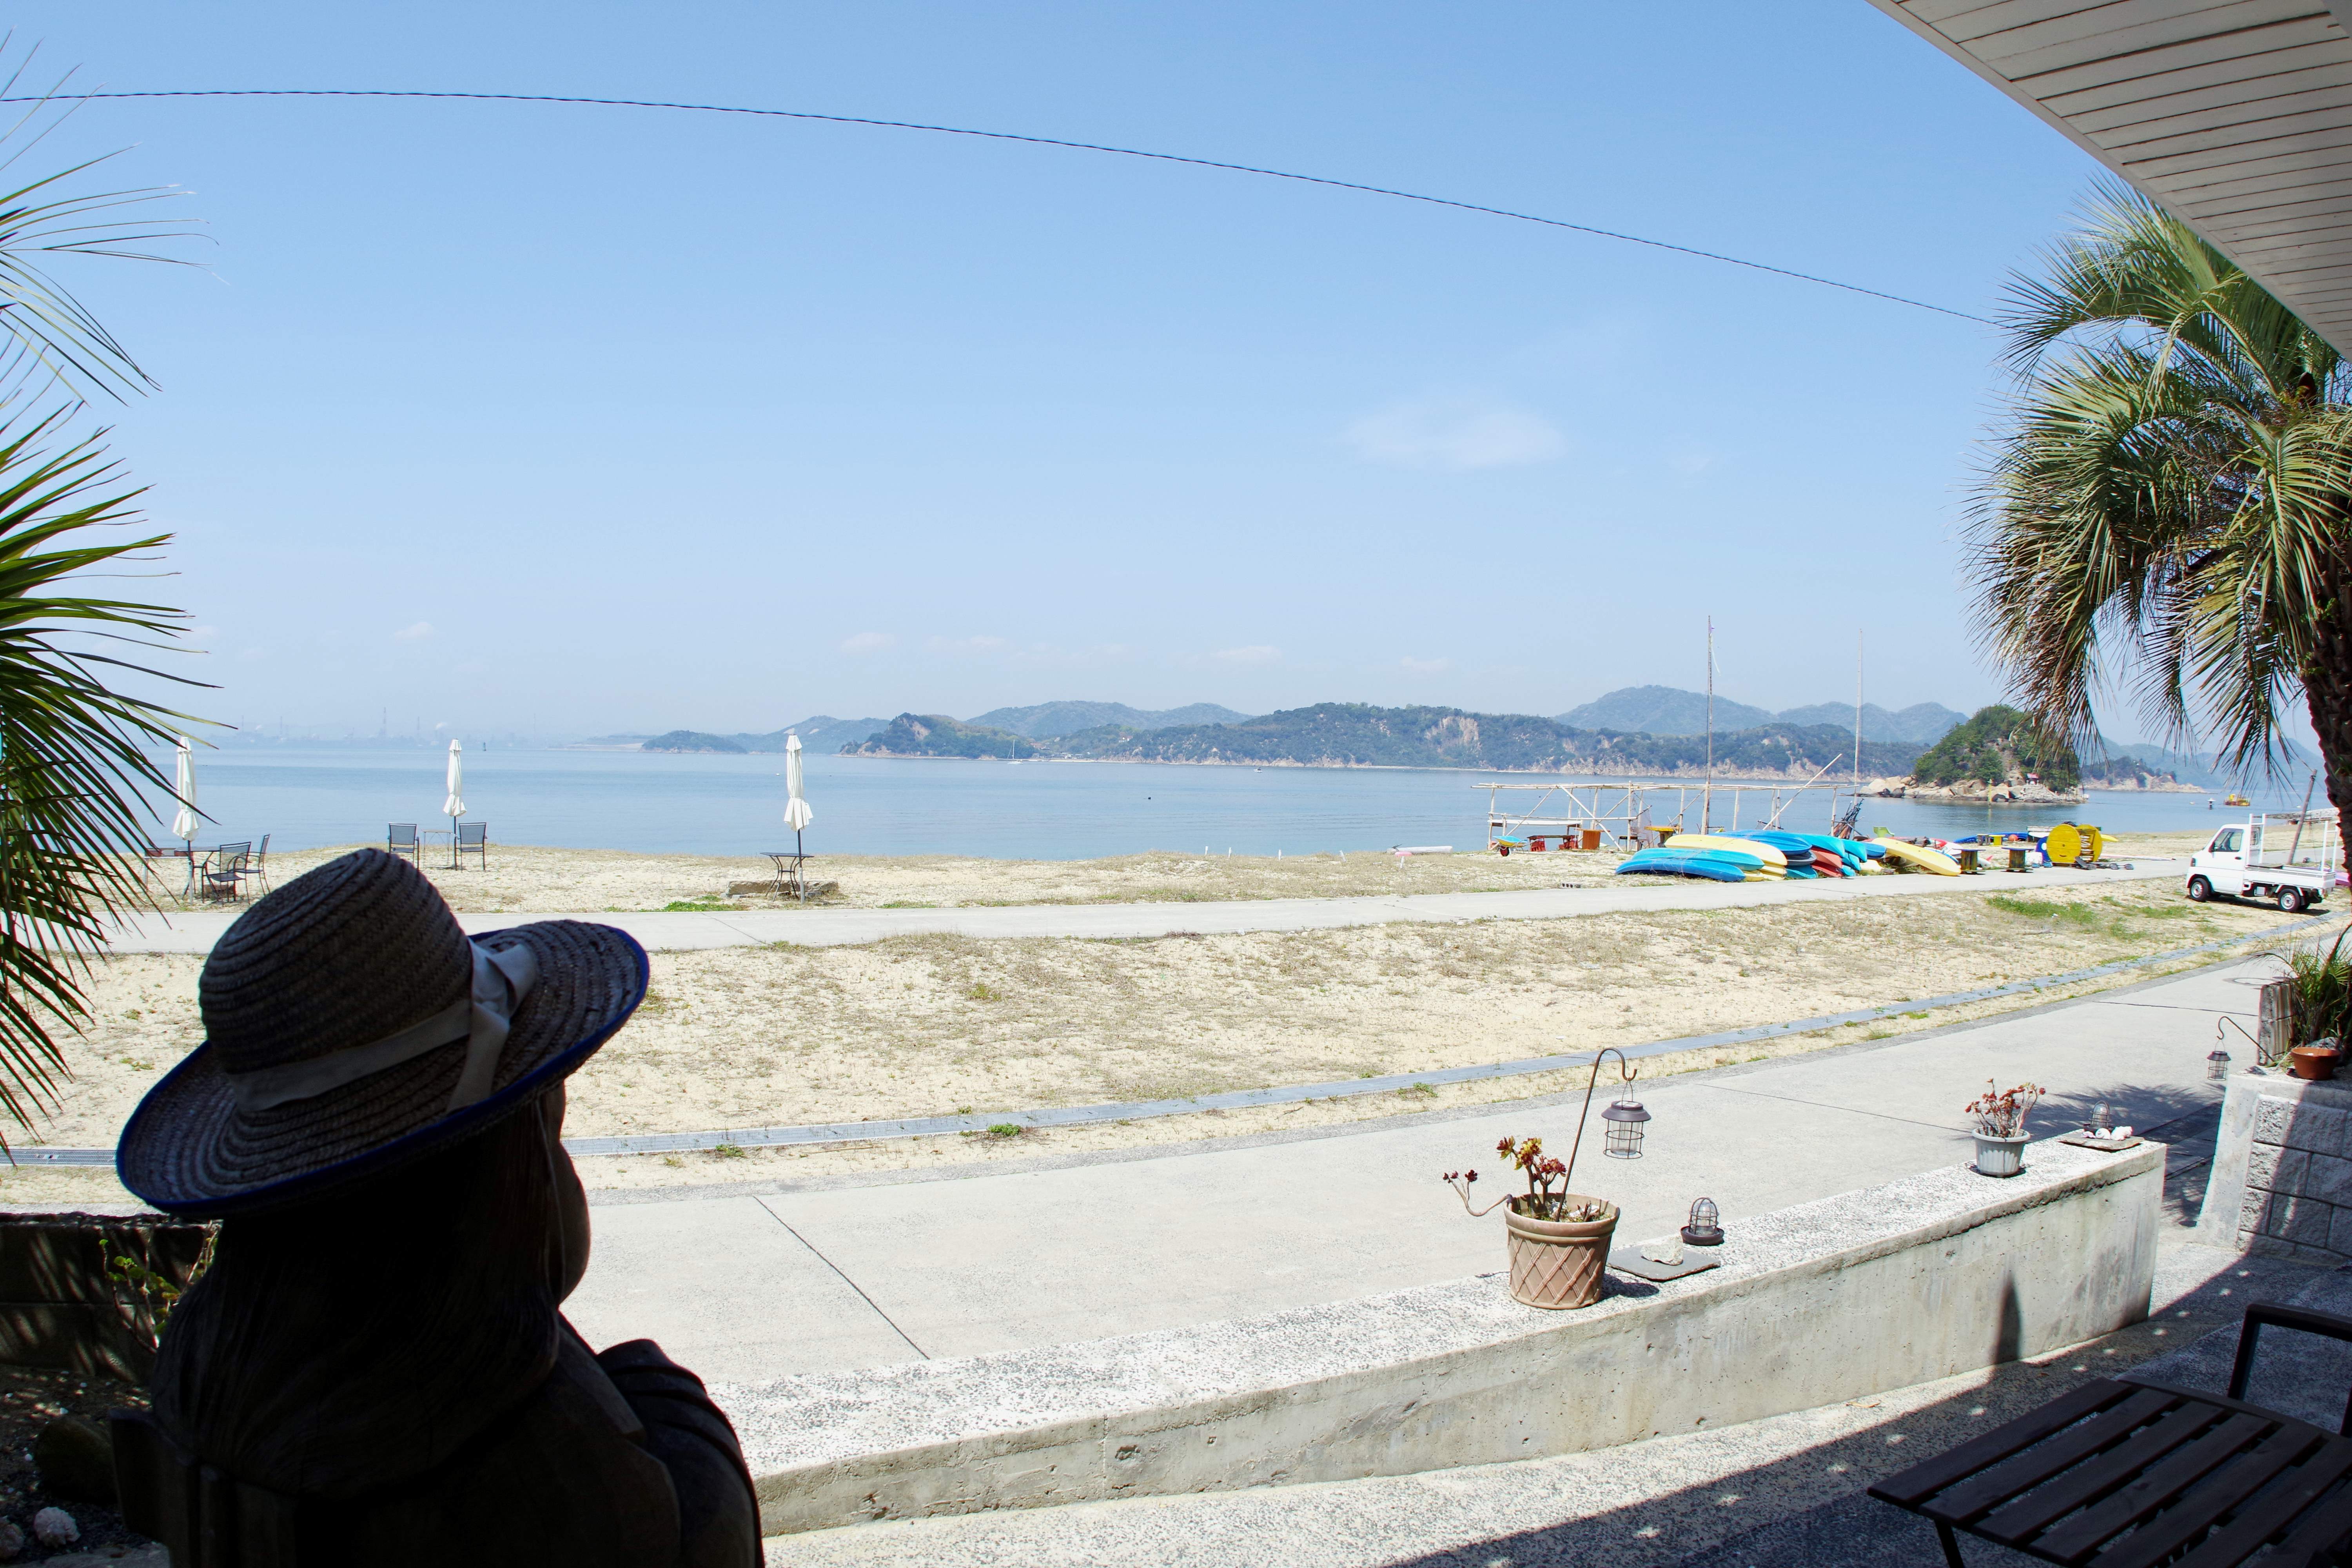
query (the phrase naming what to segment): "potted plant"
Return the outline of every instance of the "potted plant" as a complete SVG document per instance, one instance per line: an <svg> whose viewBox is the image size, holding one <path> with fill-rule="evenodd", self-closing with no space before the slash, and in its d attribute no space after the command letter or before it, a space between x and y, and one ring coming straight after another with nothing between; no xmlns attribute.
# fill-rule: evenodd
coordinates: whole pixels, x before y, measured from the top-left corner
<svg viewBox="0 0 2352 1568"><path fill-rule="evenodd" d="M1963 1109L1974 1119L1975 1170L1987 1176L2010 1177L2021 1173L2023 1150L2032 1138L2025 1131L2025 1120L2047 1090L2027 1082L2001 1091L1993 1080L1988 1080L1988 1091Z"/></svg>
<svg viewBox="0 0 2352 1568"><path fill-rule="evenodd" d="M1614 1203L1569 1190L1576 1152L1585 1122L1581 1116L1567 1163L1545 1152L1540 1138L1500 1140L1496 1152L1527 1179L1527 1192L1508 1194L1482 1209L1471 1206L1469 1187L1479 1179L1475 1170L1444 1174L1474 1218L1505 1206L1510 1295L1524 1305L1550 1310L1582 1308L1601 1295L1602 1275L1620 1211ZM1615 1157L1640 1158L1641 1127L1650 1117L1637 1101L1622 1098L1603 1111L1612 1129L1606 1152ZM1601 1059L1596 1058L1585 1103L1588 1113ZM1630 1085L1635 1074L1620 1052L1622 1080Z"/></svg>
<svg viewBox="0 0 2352 1568"><path fill-rule="evenodd" d="M1475 1170L1446 1174L1474 1217L1507 1203L1506 1217L1510 1294L1528 1306L1553 1310L1581 1308L1600 1298L1603 1268L1620 1213L1613 1203L1566 1191L1567 1166L1543 1152L1540 1138L1517 1142L1506 1136L1497 1145L1498 1153L1527 1176L1528 1189L1482 1209L1470 1208L1468 1187L1478 1179Z"/></svg>

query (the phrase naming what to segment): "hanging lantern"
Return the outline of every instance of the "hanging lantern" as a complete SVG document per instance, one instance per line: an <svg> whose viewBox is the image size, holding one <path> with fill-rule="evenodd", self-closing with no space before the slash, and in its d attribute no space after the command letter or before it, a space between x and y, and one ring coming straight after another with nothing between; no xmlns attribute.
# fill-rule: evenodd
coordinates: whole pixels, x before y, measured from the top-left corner
<svg viewBox="0 0 2352 1568"><path fill-rule="evenodd" d="M2232 1059L2226 1051L2217 1047L2208 1055L2208 1079L2216 1081L2226 1080Z"/></svg>
<svg viewBox="0 0 2352 1568"><path fill-rule="evenodd" d="M1694 1203L1690 1211L1688 1223L1681 1232L1683 1240L1689 1245L1702 1247L1720 1246L1724 1238L1719 1225L1719 1214L1717 1205L1709 1198L1702 1196Z"/></svg>
<svg viewBox="0 0 2352 1568"><path fill-rule="evenodd" d="M1643 1135L1643 1124L1651 1119L1650 1114L1638 1100L1620 1100L1607 1106L1601 1113L1607 1126L1604 1141L1604 1153L1609 1157L1625 1159L1641 1158Z"/></svg>

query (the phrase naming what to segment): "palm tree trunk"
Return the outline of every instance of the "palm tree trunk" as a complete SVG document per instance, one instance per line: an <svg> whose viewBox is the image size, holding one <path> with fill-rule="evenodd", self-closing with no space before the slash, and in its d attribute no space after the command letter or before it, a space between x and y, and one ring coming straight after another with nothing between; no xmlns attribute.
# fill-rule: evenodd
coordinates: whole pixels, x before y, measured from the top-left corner
<svg viewBox="0 0 2352 1568"><path fill-rule="evenodd" d="M2321 752L2327 799L2337 808L2339 824L2352 824L2352 563L2339 562L2327 584L2327 598L2317 618L2315 656L2302 673L2310 717Z"/></svg>

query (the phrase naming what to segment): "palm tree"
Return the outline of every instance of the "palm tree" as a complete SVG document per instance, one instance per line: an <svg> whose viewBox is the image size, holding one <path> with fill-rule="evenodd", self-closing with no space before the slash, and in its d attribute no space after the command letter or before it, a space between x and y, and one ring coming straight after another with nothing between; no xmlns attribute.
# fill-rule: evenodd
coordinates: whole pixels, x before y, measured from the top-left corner
<svg viewBox="0 0 2352 1568"><path fill-rule="evenodd" d="M66 1068L56 1032L79 1028L88 1014L82 983L105 935L104 917L151 902L136 855L148 839L145 801L171 793L152 751L186 720L118 686L182 679L140 664L138 649L181 632L181 611L86 590L85 580L151 558L169 535L121 536L137 521L136 496L102 447L102 433L76 437L66 428L93 397L120 398L152 384L129 353L46 268L58 256L166 260L149 247L177 229L123 220L121 211L167 194L156 191L72 191L68 184L94 165L85 162L0 192L0 1108L26 1128ZM62 117L47 98L0 130L0 180L40 147ZM0 79L0 96L17 97L29 59Z"/></svg>
<svg viewBox="0 0 2352 1568"><path fill-rule="evenodd" d="M2095 737L2094 696L2116 683L2136 688L2144 717L2177 742L2204 729L2234 769L2275 768L2291 754L2279 731L2286 704L2303 699L2319 742L2330 800L2352 821L2352 373L2335 349L2184 224L2130 191L2110 185L2095 195L2080 231L2047 258L2043 277L2016 279L2001 315L2020 386L1969 528L1981 637L2043 724L2084 744Z"/></svg>

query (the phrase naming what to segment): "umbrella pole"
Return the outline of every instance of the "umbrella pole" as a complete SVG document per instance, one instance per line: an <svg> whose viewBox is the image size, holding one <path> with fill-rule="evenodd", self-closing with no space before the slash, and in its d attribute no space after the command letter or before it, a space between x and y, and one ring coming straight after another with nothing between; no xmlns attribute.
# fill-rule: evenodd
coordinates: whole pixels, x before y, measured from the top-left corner
<svg viewBox="0 0 2352 1568"><path fill-rule="evenodd" d="M806 881L802 829L795 828L795 878L800 902L806 904Z"/></svg>

